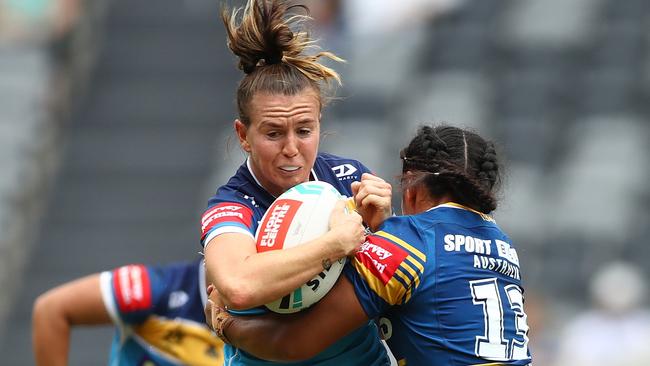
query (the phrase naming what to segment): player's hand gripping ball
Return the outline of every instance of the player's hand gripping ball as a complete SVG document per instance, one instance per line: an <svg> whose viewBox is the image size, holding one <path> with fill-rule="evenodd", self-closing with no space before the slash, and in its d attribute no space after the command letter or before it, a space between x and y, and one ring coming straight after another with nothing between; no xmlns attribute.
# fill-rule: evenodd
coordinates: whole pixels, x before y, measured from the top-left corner
<svg viewBox="0 0 650 366"><path fill-rule="evenodd" d="M299 184L288 190L278 197L266 212L262 219L256 234L256 244L258 252L290 248L310 241L328 232L330 215L337 202L344 198L333 186L325 182L316 181ZM329 269L325 269L312 279L289 294L273 302L266 304L267 309L279 313L295 313L312 305L321 299L332 288L342 271L346 257L332 263Z"/></svg>

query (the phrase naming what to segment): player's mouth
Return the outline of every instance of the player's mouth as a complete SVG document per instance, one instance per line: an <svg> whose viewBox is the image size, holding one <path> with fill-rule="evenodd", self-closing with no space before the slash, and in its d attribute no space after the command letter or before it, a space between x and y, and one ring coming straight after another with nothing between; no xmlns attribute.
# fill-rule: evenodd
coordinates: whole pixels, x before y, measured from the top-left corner
<svg viewBox="0 0 650 366"><path fill-rule="evenodd" d="M297 171L302 168L299 166L283 166L279 167L279 169L285 172L291 173Z"/></svg>

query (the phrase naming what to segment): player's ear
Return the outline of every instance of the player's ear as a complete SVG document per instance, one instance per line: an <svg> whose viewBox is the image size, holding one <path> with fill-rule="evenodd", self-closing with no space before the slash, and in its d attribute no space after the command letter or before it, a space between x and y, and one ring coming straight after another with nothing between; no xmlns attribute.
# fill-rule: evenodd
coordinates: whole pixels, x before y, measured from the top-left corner
<svg viewBox="0 0 650 366"><path fill-rule="evenodd" d="M415 198L415 196L412 188L404 188L402 194L402 214L405 215L411 214L413 209Z"/></svg>
<svg viewBox="0 0 650 366"><path fill-rule="evenodd" d="M402 213L404 215L413 213L417 197L416 196L416 187L412 186L410 182L414 175L411 171L406 171L402 178Z"/></svg>
<svg viewBox="0 0 650 366"><path fill-rule="evenodd" d="M250 144L247 140L247 127L241 120L237 119L234 122L234 127L241 147L244 151L248 153L251 151Z"/></svg>

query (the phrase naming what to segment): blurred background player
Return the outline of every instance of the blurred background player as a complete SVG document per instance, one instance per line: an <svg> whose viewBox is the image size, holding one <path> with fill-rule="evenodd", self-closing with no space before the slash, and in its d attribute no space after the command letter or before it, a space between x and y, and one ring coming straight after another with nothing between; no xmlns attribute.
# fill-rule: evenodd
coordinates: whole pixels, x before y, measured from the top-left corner
<svg viewBox="0 0 650 366"><path fill-rule="evenodd" d="M296 11L309 11L301 6L291 7L289 2L282 0L249 0L244 8L238 8L231 12L225 8L222 15L228 36L228 47L239 59L239 67L245 74L237 89L238 117L233 124L239 143L247 158L225 185L221 186L209 201L201 223L203 244L209 281L223 294L225 303L233 310L246 310L277 300L314 277L332 262L357 251L366 236L362 218L373 229L391 214L391 185L376 177L359 161L319 152L322 108L327 100L322 89L332 82L341 82L335 70L318 63L321 56L336 61L342 61L329 52L308 53L313 50L313 43L306 31L296 28L297 22L307 20ZM293 186L311 180L330 182L343 196L354 196L360 214L344 214L342 201L326 235L287 250L256 253L255 236L260 220L275 198ZM330 348L304 362L305 365L383 365L389 362L384 348L380 342L375 324L367 321ZM251 365L267 363L231 346L225 346L226 363ZM266 308L257 308L258 314Z"/></svg>
<svg viewBox="0 0 650 366"><path fill-rule="evenodd" d="M91 275L60 285L39 296L35 302L33 312L33 349L37 366L59 366L68 365L68 355L70 348L70 334L73 327L112 324L116 329L108 360L109 366L152 365L184 365L203 366L223 364L223 345L204 324L203 310L206 300L205 270L201 259L186 263L181 262L162 266L147 266L139 264L126 265L113 270Z"/></svg>
<svg viewBox="0 0 650 366"><path fill-rule="evenodd" d="M514 244L489 215L497 206L496 192L503 172L494 145L473 132L445 125L422 127L402 153L402 216L388 218L365 242L333 289L311 309L295 315L239 318L231 316L217 306L206 310L209 323L224 340L264 358L296 360L311 356L370 319L378 318L383 337L400 365L530 365L531 359L519 259ZM212 294L211 298L219 305L220 300Z"/></svg>
<svg viewBox="0 0 650 366"><path fill-rule="evenodd" d="M643 274L638 267L629 263L617 261L606 264L596 273L589 286L592 303L591 307L580 313L568 323L561 333L558 341L559 351L555 366L571 365L575 366L598 365L627 366L637 366L646 365L650 356L650 311L645 304L647 289L643 282Z"/></svg>

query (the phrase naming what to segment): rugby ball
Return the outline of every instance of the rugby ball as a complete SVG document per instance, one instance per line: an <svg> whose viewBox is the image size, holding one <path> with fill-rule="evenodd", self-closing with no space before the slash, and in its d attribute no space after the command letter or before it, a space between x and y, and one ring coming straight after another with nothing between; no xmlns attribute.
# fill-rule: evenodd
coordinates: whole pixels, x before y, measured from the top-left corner
<svg viewBox="0 0 650 366"><path fill-rule="evenodd" d="M291 248L308 242L326 233L329 229L329 219L336 202L344 198L331 184L319 181L301 183L291 188L278 197L264 214L256 234L256 244L258 252ZM321 299L332 288L343 269L346 259L345 257L333 263L329 269L321 272L311 280L280 299L264 305L270 310L277 313L295 313L312 305Z"/></svg>

